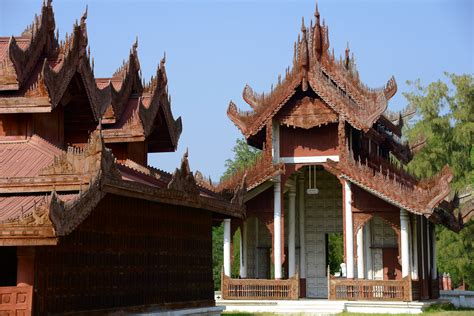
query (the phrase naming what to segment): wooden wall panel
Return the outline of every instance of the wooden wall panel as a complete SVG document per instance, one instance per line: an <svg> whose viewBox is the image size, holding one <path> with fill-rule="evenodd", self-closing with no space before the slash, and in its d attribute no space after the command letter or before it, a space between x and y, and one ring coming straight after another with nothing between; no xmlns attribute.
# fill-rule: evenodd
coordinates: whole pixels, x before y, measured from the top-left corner
<svg viewBox="0 0 474 316"><path fill-rule="evenodd" d="M337 145L338 147L338 137L337 124L330 124L322 126L306 129L282 126L280 128L280 157L302 157L315 156L338 155Z"/></svg>
<svg viewBox="0 0 474 316"><path fill-rule="evenodd" d="M33 127L34 133L38 135L52 143L60 147L64 145L64 120L63 107L59 106L54 109L51 113L43 113L33 114Z"/></svg>
<svg viewBox="0 0 474 316"><path fill-rule="evenodd" d="M0 138L4 140L17 140L26 139L29 133L28 124L30 120L30 115L26 114L0 114Z"/></svg>
<svg viewBox="0 0 474 316"><path fill-rule="evenodd" d="M38 250L36 258L35 313L41 316L47 312L56 313L85 310L113 308L122 306L178 304L182 302L206 302L207 306L213 302L211 215L209 211L181 207L110 195L107 195L89 217L72 233L59 241L59 246L42 247Z"/></svg>

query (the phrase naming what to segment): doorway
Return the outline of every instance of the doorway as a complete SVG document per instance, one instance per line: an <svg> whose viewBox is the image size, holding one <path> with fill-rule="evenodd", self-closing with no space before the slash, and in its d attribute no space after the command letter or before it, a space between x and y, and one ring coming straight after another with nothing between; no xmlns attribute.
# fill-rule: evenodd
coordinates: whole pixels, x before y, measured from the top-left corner
<svg viewBox="0 0 474 316"><path fill-rule="evenodd" d="M0 286L16 286L17 282L17 247L0 247Z"/></svg>

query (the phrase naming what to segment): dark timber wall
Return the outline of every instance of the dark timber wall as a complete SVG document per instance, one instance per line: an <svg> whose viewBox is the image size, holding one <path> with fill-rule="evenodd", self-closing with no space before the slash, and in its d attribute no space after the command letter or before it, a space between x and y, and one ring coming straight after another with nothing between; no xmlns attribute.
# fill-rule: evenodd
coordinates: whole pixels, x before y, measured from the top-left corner
<svg viewBox="0 0 474 316"><path fill-rule="evenodd" d="M123 306L154 304L176 307L189 306L189 301L193 301L195 306L213 306L211 214L209 211L149 202L142 200L112 195L107 195L92 213L74 232L60 240L58 246L44 247L37 247L35 266L35 279L34 310L37 315L96 309L105 309Z"/></svg>

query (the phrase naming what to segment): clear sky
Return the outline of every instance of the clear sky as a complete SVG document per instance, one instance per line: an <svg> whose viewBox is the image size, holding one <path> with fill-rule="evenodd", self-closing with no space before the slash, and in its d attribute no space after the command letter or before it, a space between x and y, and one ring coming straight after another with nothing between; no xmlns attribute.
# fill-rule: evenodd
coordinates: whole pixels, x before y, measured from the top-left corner
<svg viewBox="0 0 474 316"><path fill-rule="evenodd" d="M183 131L176 154L150 154L149 164L171 172L178 166L183 153L188 147L191 167L199 170L217 180L223 172L225 159L233 156L231 150L240 133L226 115L228 103L232 100L243 109L249 109L242 99L241 93L247 82L257 91L269 91L271 85L292 61L293 47L301 26L301 16L308 24L314 13L315 1L184 1L54 0L53 7L61 38L71 32L74 21L80 18L87 4L89 8L87 23L91 52L95 60L95 77L109 77L126 57L137 35L139 40L138 50L143 74L147 80L154 72L165 50L167 57L166 65L174 116L183 118ZM355 54L360 76L368 86L381 87L394 74L400 88L388 107L393 110L400 109L407 104L401 93L409 89L404 81L420 78L424 84L443 78L443 71L474 74L474 0L402 1L349 1L319 0L319 10L329 27L330 43L337 55L343 54L347 41ZM41 1L0 0L0 36L18 35L32 21L34 14L40 12Z"/></svg>

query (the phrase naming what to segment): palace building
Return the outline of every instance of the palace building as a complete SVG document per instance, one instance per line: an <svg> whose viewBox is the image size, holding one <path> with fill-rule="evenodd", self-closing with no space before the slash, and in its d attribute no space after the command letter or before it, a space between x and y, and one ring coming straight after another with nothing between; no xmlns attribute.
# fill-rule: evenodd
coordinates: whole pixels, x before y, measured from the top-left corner
<svg viewBox="0 0 474 316"><path fill-rule="evenodd" d="M61 41L55 30L55 21L50 0L43 4L42 11L20 36L0 37L0 314L31 315L61 314L96 310L98 314L133 307L153 311L164 311L193 308L202 313L215 313L212 267L212 220L230 217L238 219L243 217L241 190L223 195L210 190L200 174L191 173L186 153L179 168L172 174L147 166L147 153L175 152L182 129L181 118L174 119L171 110L164 59L160 63L154 77L147 84L142 80L135 42L126 61L110 78L95 78L94 63L90 56L86 24L87 10L68 36Z"/></svg>
<svg viewBox="0 0 474 316"><path fill-rule="evenodd" d="M369 88L361 81L348 47L343 58L337 59L330 48L329 31L316 6L314 25L302 25L294 50L293 64L270 90L259 95L248 86L243 89L243 97L252 109L241 112L232 101L227 110L228 116L246 138L248 144L263 151L254 165L234 175L219 185L223 189L235 188L244 178L248 187L244 199L247 214L244 220L224 219L224 268L222 280L222 295L224 299L296 299L300 297L348 300L393 300L408 301L438 297L439 290L434 229L438 223L456 232L462 228L462 219L455 211L457 203L450 189L452 173L448 165L432 179L419 179L407 172L405 166L422 147L424 139L412 145L403 140L402 129L405 120L414 114L409 108L399 113L389 112L388 103L397 91L397 85L393 76L382 88ZM230 278L232 260L230 252L232 236L238 228L242 233L240 279ZM338 239L343 241L343 264L334 266L330 254Z"/></svg>

